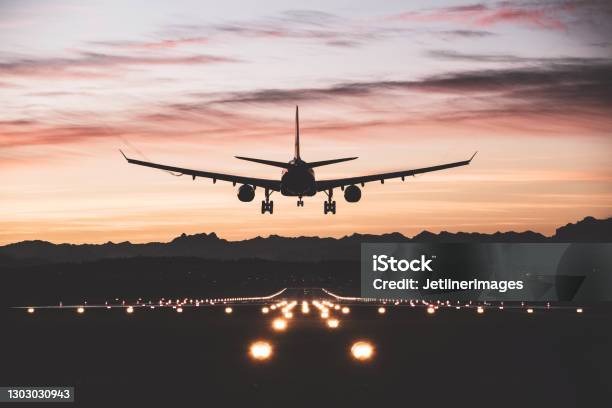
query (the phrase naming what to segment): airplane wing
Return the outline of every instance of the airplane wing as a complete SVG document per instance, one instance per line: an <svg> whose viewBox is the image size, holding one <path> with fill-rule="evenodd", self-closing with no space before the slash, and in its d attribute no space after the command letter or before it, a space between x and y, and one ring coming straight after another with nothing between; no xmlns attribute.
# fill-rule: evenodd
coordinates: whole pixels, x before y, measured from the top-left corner
<svg viewBox="0 0 612 408"><path fill-rule="evenodd" d="M468 165L469 165L477 152L468 160L444 164L429 167L393 172L370 175L346 178L326 180L317 181L317 191L324 191L335 188L356 184L360 184L363 186L364 183L375 181L379 181L383 184L385 179L400 178L404 179L404 177L441 170Z"/></svg>
<svg viewBox="0 0 612 408"><path fill-rule="evenodd" d="M120 151L128 163L154 168L170 172L189 175L194 179L197 177L201 177L213 179L213 183L219 180L231 182L235 185L237 183L250 185L265 188L274 191L280 191L280 181L275 180L263 179L233 175L182 168L133 159L129 158L120 150Z"/></svg>

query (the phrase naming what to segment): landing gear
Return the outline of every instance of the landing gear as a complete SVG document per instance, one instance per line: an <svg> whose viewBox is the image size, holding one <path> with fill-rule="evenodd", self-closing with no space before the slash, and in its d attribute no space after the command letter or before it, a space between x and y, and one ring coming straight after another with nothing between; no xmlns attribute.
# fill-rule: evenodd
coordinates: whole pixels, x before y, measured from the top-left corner
<svg viewBox="0 0 612 408"><path fill-rule="evenodd" d="M328 198L324 203L324 214L328 214L329 211L333 214L337 213L336 212L336 201L332 200L333 196L333 189L329 189L326 193Z"/></svg>
<svg viewBox="0 0 612 408"><path fill-rule="evenodd" d="M297 202L297 206L300 207L304 207L304 201L303 201L301 196L300 196Z"/></svg>
<svg viewBox="0 0 612 408"><path fill-rule="evenodd" d="M268 212L273 215L273 201L270 201L269 198L271 194L268 188L265 191L265 200L262 201L261 208L261 213L264 214Z"/></svg>

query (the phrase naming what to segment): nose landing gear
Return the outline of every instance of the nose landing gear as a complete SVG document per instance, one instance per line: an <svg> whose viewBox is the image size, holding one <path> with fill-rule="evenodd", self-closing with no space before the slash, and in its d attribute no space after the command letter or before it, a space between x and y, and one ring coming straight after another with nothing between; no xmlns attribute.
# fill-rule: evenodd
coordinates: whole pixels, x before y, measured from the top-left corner
<svg viewBox="0 0 612 408"><path fill-rule="evenodd" d="M300 207L304 207L304 201L303 201L301 196L300 196L297 202L297 206Z"/></svg>
<svg viewBox="0 0 612 408"><path fill-rule="evenodd" d="M268 188L265 191L265 200L262 201L261 208L261 213L264 214L268 212L273 215L273 201L269 200L269 198L271 194Z"/></svg>
<svg viewBox="0 0 612 408"><path fill-rule="evenodd" d="M328 214L330 212L333 214L337 213L336 212L336 201L332 200L333 196L333 189L330 189L326 192L325 192L328 198L324 203L324 214Z"/></svg>

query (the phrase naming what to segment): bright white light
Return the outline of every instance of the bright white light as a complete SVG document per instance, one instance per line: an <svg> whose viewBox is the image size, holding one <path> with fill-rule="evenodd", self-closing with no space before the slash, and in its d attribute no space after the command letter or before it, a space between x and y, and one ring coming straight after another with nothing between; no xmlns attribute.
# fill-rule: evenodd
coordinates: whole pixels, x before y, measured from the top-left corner
<svg viewBox="0 0 612 408"><path fill-rule="evenodd" d="M134 308L131 306L129 306L126 310L126 311L128 314L132 314L134 312Z"/></svg>
<svg viewBox="0 0 612 408"><path fill-rule="evenodd" d="M342 309L342 313L344 314L348 314L350 311L351 310L347 307L343 307Z"/></svg>
<svg viewBox="0 0 612 408"><path fill-rule="evenodd" d="M177 309L176 307L176 311L179 313L182 313L183 311L182 307L178 307Z"/></svg>
<svg viewBox="0 0 612 408"><path fill-rule="evenodd" d="M366 341L358 341L353 344L351 348L351 352L354 358L359 361L366 361L372 358L374 352L374 348L372 344Z"/></svg>
<svg viewBox="0 0 612 408"><path fill-rule="evenodd" d="M527 311L528 314L531 314L535 311L531 308L528 308Z"/></svg>
<svg viewBox="0 0 612 408"><path fill-rule="evenodd" d="M272 326L275 331L284 331L287 327L287 321L281 318L277 318L272 322Z"/></svg>
<svg viewBox="0 0 612 408"><path fill-rule="evenodd" d="M580 313L579 314L583 313L583 309L581 308L577 308L576 311L576 313Z"/></svg>
<svg viewBox="0 0 612 408"><path fill-rule="evenodd" d="M32 314L35 312L35 309L31 307L30 306L27 310L27 313Z"/></svg>
<svg viewBox="0 0 612 408"><path fill-rule="evenodd" d="M289 312L285 312L284 315L286 319L292 319L293 317L293 313L288 311Z"/></svg>
<svg viewBox="0 0 612 408"><path fill-rule="evenodd" d="M78 307L77 309L77 313L79 314L83 314L85 311L84 307Z"/></svg>
<svg viewBox="0 0 612 408"><path fill-rule="evenodd" d="M327 322L328 327L331 328L337 328L339 325L339 321L336 319L328 319Z"/></svg>
<svg viewBox="0 0 612 408"><path fill-rule="evenodd" d="M233 311L234 310L230 307L226 307L225 309L225 313L227 314L231 314Z"/></svg>
<svg viewBox="0 0 612 408"><path fill-rule="evenodd" d="M272 354L272 348L271 344L265 341L257 341L252 343L250 347L249 352L250 356L255 360L259 361L263 361L269 359Z"/></svg>
<svg viewBox="0 0 612 408"><path fill-rule="evenodd" d="M479 314L483 314L484 312L484 308L482 306L478 306L477 309L477 313Z"/></svg>
<svg viewBox="0 0 612 408"><path fill-rule="evenodd" d="M427 309L427 313L430 314L430 315L435 313L435 308L433 306L429 306Z"/></svg>
<svg viewBox="0 0 612 408"><path fill-rule="evenodd" d="M384 314L386 313L386 309L383 307L379 307L378 309L378 313L380 314Z"/></svg>
<svg viewBox="0 0 612 408"><path fill-rule="evenodd" d="M261 311L262 311L263 314L268 314L269 312L269 308L267 307L263 307Z"/></svg>

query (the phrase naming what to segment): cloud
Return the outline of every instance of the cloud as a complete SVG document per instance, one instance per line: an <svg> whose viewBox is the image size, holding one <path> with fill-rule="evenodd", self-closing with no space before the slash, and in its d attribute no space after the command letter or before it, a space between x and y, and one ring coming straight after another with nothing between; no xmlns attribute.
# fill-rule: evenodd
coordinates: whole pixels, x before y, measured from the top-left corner
<svg viewBox="0 0 612 408"><path fill-rule="evenodd" d="M277 89L266 89L247 92L228 93L211 102L216 104L273 103L292 103L297 101L318 100L340 97L360 97L397 89L404 90L450 94L474 94L495 92L504 97L517 97L524 95L538 100L547 99L552 103L567 105L567 97L589 100L594 104L608 105L612 96L612 60L595 58L525 59L509 55L463 55L448 53L443 56L499 62L509 62L534 61L541 65L501 69L485 69L452 73L427 77L420 80L398 81L382 81L343 83L323 88Z"/></svg>
<svg viewBox="0 0 612 408"><path fill-rule="evenodd" d="M486 37L495 36L496 34L490 31L482 30L473 30L460 29L456 30L451 30L439 31L437 34L443 37L452 37L457 38L455 37L472 38L481 38Z"/></svg>
<svg viewBox="0 0 612 408"><path fill-rule="evenodd" d="M237 59L227 57L208 55L175 56L163 55L127 55L84 52L79 52L78 56L70 58L30 58L6 60L0 63L0 77L28 77L82 79L115 77L117 73L115 69L129 66L156 65L194 65L238 62Z"/></svg>
<svg viewBox="0 0 612 408"><path fill-rule="evenodd" d="M184 46L203 45L208 44L209 39L202 37L194 37L190 38L162 39L154 41L100 41L90 42L90 44L100 46L120 49L133 50L155 50L172 49Z"/></svg>
<svg viewBox="0 0 612 408"><path fill-rule="evenodd" d="M389 21L436 22L440 21L453 22L478 27L488 27L500 24L518 24L534 28L560 30L565 30L567 26L567 20L572 14L574 7L566 2L501 2L492 4L481 3L463 6L445 7L413 12L406 12L386 17Z"/></svg>
<svg viewBox="0 0 612 408"><path fill-rule="evenodd" d="M306 102L315 107L328 106L342 110L361 109L366 115L350 115L341 120L330 116L309 122L309 128L322 133L373 127L417 125L446 126L460 122L520 129L525 134L542 134L547 131L567 134L569 129L605 131L612 125L609 113L612 107L612 59L592 58L527 58L511 55L460 54L440 51L433 55L443 58L458 58L478 61L516 63L521 65L495 69L477 69L430 76L412 80L389 80L339 83L331 86L288 89L262 89L240 92L193 93L181 96L180 101L171 101L138 107L123 113L121 123L101 125L93 115L78 117L72 114L68 120L79 120L75 123L36 122L29 119L0 121L0 144L2 148L76 143L105 138L187 139L204 137L213 144L276 137L290 131L291 122L261 115L262 110ZM435 102L427 107L410 108L410 100L431 98ZM385 112L370 106L385 106Z"/></svg>

